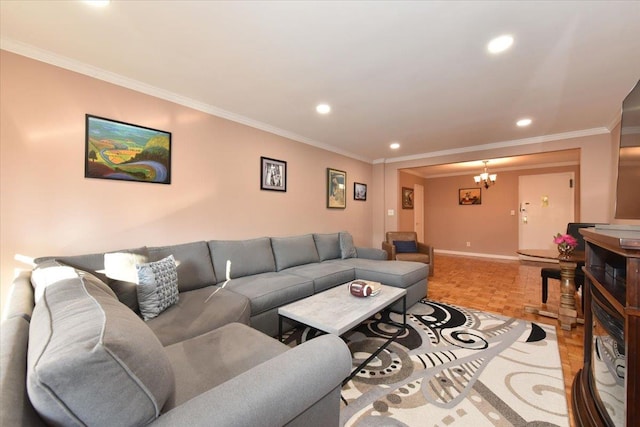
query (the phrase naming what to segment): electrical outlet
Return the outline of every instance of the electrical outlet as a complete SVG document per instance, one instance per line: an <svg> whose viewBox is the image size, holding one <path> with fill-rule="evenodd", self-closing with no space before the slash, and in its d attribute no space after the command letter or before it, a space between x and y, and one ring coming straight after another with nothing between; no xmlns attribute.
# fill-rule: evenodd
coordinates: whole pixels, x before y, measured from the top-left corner
<svg viewBox="0 0 640 427"><path fill-rule="evenodd" d="M466 242L466 246L469 247L471 246L471 242Z"/></svg>

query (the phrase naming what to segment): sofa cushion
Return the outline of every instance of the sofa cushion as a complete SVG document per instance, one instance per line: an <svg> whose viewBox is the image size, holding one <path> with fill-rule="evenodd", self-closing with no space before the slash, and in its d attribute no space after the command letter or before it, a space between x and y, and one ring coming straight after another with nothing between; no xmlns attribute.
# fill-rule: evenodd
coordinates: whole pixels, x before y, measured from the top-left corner
<svg viewBox="0 0 640 427"><path fill-rule="evenodd" d="M25 376L27 369L27 353L29 334L29 321L22 316L15 316L4 319L0 325L0 397L0 426L39 426L44 424L38 416L29 400L26 387Z"/></svg>
<svg viewBox="0 0 640 427"><path fill-rule="evenodd" d="M172 254L177 263L178 287L180 292L201 288L215 284L217 282L207 244L203 241L159 247L149 247L149 257L150 261L158 261Z"/></svg>
<svg viewBox="0 0 640 427"><path fill-rule="evenodd" d="M118 299L136 312L139 311L137 295L137 286L138 280L137 275L136 264L142 264L148 262L148 249L146 247L130 251L114 252L104 253L104 272L108 279L107 283L114 291L118 295Z"/></svg>
<svg viewBox="0 0 640 427"><path fill-rule="evenodd" d="M345 259L357 257L356 249L351 234L347 232L339 232L340 239L341 259Z"/></svg>
<svg viewBox="0 0 640 427"><path fill-rule="evenodd" d="M412 241L393 241L393 245L394 245L396 249L396 253L415 253L418 251L416 242L411 240Z"/></svg>
<svg viewBox="0 0 640 427"><path fill-rule="evenodd" d="M347 265L331 262L318 263L302 265L294 267L284 270L284 272L301 276L313 280L314 288L314 293L320 292L341 284L351 281L355 279L355 272L353 267Z"/></svg>
<svg viewBox="0 0 640 427"><path fill-rule="evenodd" d="M178 302L178 278L174 256L170 255L162 260L136 265L138 276L137 294L140 312L144 320L148 320L158 316L162 312L172 305Z"/></svg>
<svg viewBox="0 0 640 427"><path fill-rule="evenodd" d="M355 273L356 279L369 280L379 282L383 284L402 288L406 288L426 278L428 273L428 265L420 263L404 261L381 261L356 258L339 261L355 268Z"/></svg>
<svg viewBox="0 0 640 427"><path fill-rule="evenodd" d="M50 286L64 280L84 277L100 289L114 298L118 298L115 292L94 274L66 265L52 259L39 264L33 270L31 276L31 283L33 287L34 297L34 303L37 303L42 297L46 289Z"/></svg>
<svg viewBox="0 0 640 427"><path fill-rule="evenodd" d="M62 264L54 260L50 260L43 263L38 264L32 271L30 280L33 288L34 296L34 301L37 303L41 298L46 288L51 285L65 279L77 278L79 275L74 267Z"/></svg>
<svg viewBox="0 0 640 427"><path fill-rule="evenodd" d="M415 252L417 253L400 253L396 255L396 260L401 261L408 261L419 262L427 264L431 263L430 262L430 256L427 254L421 253Z"/></svg>
<svg viewBox="0 0 640 427"><path fill-rule="evenodd" d="M123 280L114 280L106 276L104 257L105 258L106 253L94 253L74 256L41 257L35 260L36 264L40 264L49 260L55 260L65 265L71 266L79 270L89 272L111 287L117 295L119 300L128 306L134 311L138 311L136 283ZM136 248L125 249L109 252L110 253L117 253L138 254L144 256L148 256L148 250L145 246Z"/></svg>
<svg viewBox="0 0 640 427"><path fill-rule="evenodd" d="M14 280L11 286L7 297L8 303L4 304L3 311L3 319L9 319L15 317L21 317L30 322L34 305L34 291L30 279L31 272L25 271L21 271Z"/></svg>
<svg viewBox="0 0 640 427"><path fill-rule="evenodd" d="M271 241L268 237L254 239L229 241L230 240L215 240L208 242L218 283L223 282L226 278L226 270L227 260L231 261L230 274L230 278L236 278L275 271L275 262L271 246Z"/></svg>
<svg viewBox="0 0 640 427"><path fill-rule="evenodd" d="M250 301L244 296L222 288L212 296L213 292L220 287L214 286L208 287L180 293L179 301L164 311L161 315L146 322L164 346L167 346L203 334L232 322L249 324L250 316Z"/></svg>
<svg viewBox="0 0 640 427"><path fill-rule="evenodd" d="M108 279L104 272L104 253L92 253L94 254L89 254L70 256L48 256L35 259L35 263L39 265L48 261L56 261L62 264L70 266L80 270L90 272L104 282L108 284Z"/></svg>
<svg viewBox="0 0 640 427"><path fill-rule="evenodd" d="M280 271L287 268L310 263L316 263L320 261L314 240L311 234L288 237L275 237L271 238L271 243L276 264L276 271Z"/></svg>
<svg viewBox="0 0 640 427"><path fill-rule="evenodd" d="M63 425L140 425L149 423L157 417L174 388L174 379L170 364L162 345L143 321L113 295L105 284L98 283L94 276L82 276L78 278L64 280L47 287L40 302L35 306L29 332L27 382L29 398L39 414L48 424Z"/></svg>
<svg viewBox="0 0 640 427"><path fill-rule="evenodd" d="M285 344L243 324L232 323L199 336L166 347L166 351L175 373L176 381L175 392L167 404L166 410L179 405L253 368L258 365L283 353L289 349Z"/></svg>
<svg viewBox="0 0 640 427"><path fill-rule="evenodd" d="M313 280L299 276L282 273L271 272L251 276L247 276L231 280L225 288L243 295L249 298L251 305L251 317L305 297L313 295Z"/></svg>
<svg viewBox="0 0 640 427"><path fill-rule="evenodd" d="M333 259L341 258L340 240L339 233L332 233L330 234L314 234L313 236L318 254L321 262L322 261Z"/></svg>

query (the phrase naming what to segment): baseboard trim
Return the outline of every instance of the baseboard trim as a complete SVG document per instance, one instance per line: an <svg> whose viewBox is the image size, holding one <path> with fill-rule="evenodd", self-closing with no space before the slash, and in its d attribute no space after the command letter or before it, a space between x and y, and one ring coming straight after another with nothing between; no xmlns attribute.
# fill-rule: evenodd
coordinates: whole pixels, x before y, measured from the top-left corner
<svg viewBox="0 0 640 427"><path fill-rule="evenodd" d="M521 259L517 256L510 256L493 254L479 253L467 252L446 250L438 249L434 249L434 252L443 254L452 255L464 256L473 257L487 258L509 260L518 260Z"/></svg>

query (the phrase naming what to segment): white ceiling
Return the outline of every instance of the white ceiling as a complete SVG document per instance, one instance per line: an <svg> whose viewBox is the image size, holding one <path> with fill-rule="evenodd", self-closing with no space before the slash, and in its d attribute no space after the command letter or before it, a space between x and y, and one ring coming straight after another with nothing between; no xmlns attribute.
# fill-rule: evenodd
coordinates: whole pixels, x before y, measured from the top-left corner
<svg viewBox="0 0 640 427"><path fill-rule="evenodd" d="M568 133L604 133L618 122L622 99L640 78L640 1L464 1L450 2L322 1L256 2L232 1L113 1L104 9L93 8L79 1L1 1L0 6L0 35L2 48L46 61L337 152L368 161L389 160L451 150L470 150L472 146L513 142ZM498 56L487 54L486 43L493 37L506 33L513 35L516 41L510 50ZM327 116L319 116L314 109L318 102L328 102L334 110ZM514 121L525 116L534 119L529 128L517 128ZM388 148L391 141L399 141L402 147L395 152Z"/></svg>

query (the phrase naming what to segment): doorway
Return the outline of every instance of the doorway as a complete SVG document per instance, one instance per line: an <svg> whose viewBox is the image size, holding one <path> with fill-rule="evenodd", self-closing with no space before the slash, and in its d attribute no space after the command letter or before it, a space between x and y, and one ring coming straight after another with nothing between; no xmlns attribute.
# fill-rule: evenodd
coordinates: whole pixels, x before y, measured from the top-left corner
<svg viewBox="0 0 640 427"><path fill-rule="evenodd" d="M553 238L557 233L565 233L569 222L574 222L575 212L575 187L574 172L559 173L534 175L524 175L519 177L519 249L554 249Z"/></svg>

